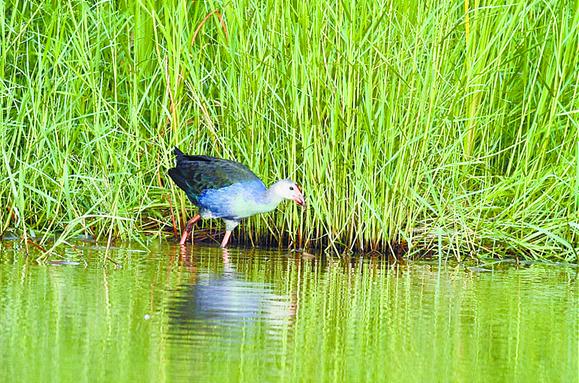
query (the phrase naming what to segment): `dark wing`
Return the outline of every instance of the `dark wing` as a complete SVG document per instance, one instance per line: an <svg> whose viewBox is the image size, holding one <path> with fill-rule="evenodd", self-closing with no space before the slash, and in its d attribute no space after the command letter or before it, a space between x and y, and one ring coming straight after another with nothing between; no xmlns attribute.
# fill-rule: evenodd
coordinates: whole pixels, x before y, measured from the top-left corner
<svg viewBox="0 0 579 383"><path fill-rule="evenodd" d="M229 186L236 183L247 181L261 181L252 171L242 164L234 161L227 160L206 156L186 155L175 147L174 152L176 156L176 167L169 169L168 173L173 180L180 188L184 190L189 198L193 203L197 204L198 198L203 191L210 189L218 189Z"/></svg>

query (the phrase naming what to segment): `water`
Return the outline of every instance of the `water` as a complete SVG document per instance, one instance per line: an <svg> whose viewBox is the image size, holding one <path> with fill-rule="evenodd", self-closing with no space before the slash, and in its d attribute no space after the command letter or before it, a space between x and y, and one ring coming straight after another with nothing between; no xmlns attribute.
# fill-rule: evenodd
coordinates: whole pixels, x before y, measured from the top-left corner
<svg viewBox="0 0 579 383"><path fill-rule="evenodd" d="M19 252L5 248L0 255L0 382L200 382L277 382L281 381L362 382L577 382L579 342L577 276L573 268L540 266L510 267L490 272L473 272L461 266L444 266L416 263L394 266L378 261L351 262L301 258L291 253L233 249L224 254L220 249L196 246L183 254L177 246L156 246L145 252L114 248L105 261L104 249L87 244L65 251L65 261L40 266Z"/></svg>

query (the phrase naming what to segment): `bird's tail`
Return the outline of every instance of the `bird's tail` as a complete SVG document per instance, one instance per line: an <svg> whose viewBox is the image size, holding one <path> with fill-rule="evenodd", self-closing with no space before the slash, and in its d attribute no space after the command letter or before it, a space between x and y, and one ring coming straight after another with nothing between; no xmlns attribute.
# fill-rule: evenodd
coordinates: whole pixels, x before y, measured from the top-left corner
<svg viewBox="0 0 579 383"><path fill-rule="evenodd" d="M186 192L188 192L191 188L191 186L178 167L168 169L168 173L171 178L180 188Z"/></svg>
<svg viewBox="0 0 579 383"><path fill-rule="evenodd" d="M187 192L190 187L189 183L188 183L186 178L179 168L179 166L186 157L186 155L175 146L174 149L174 153L176 157L176 167L169 169L168 174L179 187Z"/></svg>
<svg viewBox="0 0 579 383"><path fill-rule="evenodd" d="M186 156L179 148L175 146L174 149L174 153L176 157L177 164L183 160Z"/></svg>
<svg viewBox="0 0 579 383"><path fill-rule="evenodd" d="M195 204L197 204L197 197L194 178L194 171L192 174L192 164L195 162L191 160L198 158L200 156L190 156L185 154L176 147L174 149L174 153L176 157L176 166L168 170L168 174L178 187L185 191L189 199Z"/></svg>

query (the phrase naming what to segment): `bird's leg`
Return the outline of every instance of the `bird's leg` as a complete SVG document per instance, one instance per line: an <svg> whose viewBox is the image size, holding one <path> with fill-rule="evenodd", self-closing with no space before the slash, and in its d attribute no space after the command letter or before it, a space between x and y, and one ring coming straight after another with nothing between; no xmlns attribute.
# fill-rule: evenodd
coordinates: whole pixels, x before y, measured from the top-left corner
<svg viewBox="0 0 579 383"><path fill-rule="evenodd" d="M228 249L224 248L222 248L222 257L224 265L224 266L228 266L229 264L229 254ZM231 267L230 265L229 267Z"/></svg>
<svg viewBox="0 0 579 383"><path fill-rule="evenodd" d="M221 248L225 248L227 245L229 241L232 231L238 226L240 222L239 220L223 219L226 225L226 231L223 239L221 243Z"/></svg>
<svg viewBox="0 0 579 383"><path fill-rule="evenodd" d="M192 230L193 224L197 222L197 221L201 219L201 215L197 214L187 222L185 229L183 233L180 241L180 245L184 245L186 242L188 237Z"/></svg>
<svg viewBox="0 0 579 383"><path fill-rule="evenodd" d="M221 248L225 248L226 247L229 240L230 236L232 232L231 230L227 230L225 234L223 239L221 243Z"/></svg>

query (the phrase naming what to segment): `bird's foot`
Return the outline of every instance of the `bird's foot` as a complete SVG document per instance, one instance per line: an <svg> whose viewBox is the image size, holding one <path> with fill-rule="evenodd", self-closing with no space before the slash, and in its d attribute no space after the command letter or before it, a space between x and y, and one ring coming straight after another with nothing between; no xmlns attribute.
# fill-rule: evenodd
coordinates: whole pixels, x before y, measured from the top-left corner
<svg viewBox="0 0 579 383"><path fill-rule="evenodd" d="M189 236L192 232L193 226L201 217L198 213L197 215L190 219L186 224L185 230L182 235L180 242L180 245L185 245Z"/></svg>
<svg viewBox="0 0 579 383"><path fill-rule="evenodd" d="M180 245L185 245L187 241L190 237L192 229L192 225L190 225L188 224L184 232L183 233L180 241Z"/></svg>
<svg viewBox="0 0 579 383"><path fill-rule="evenodd" d="M187 232L184 232L182 236L180 241L180 245L185 245L189 236L189 232L185 231Z"/></svg>

